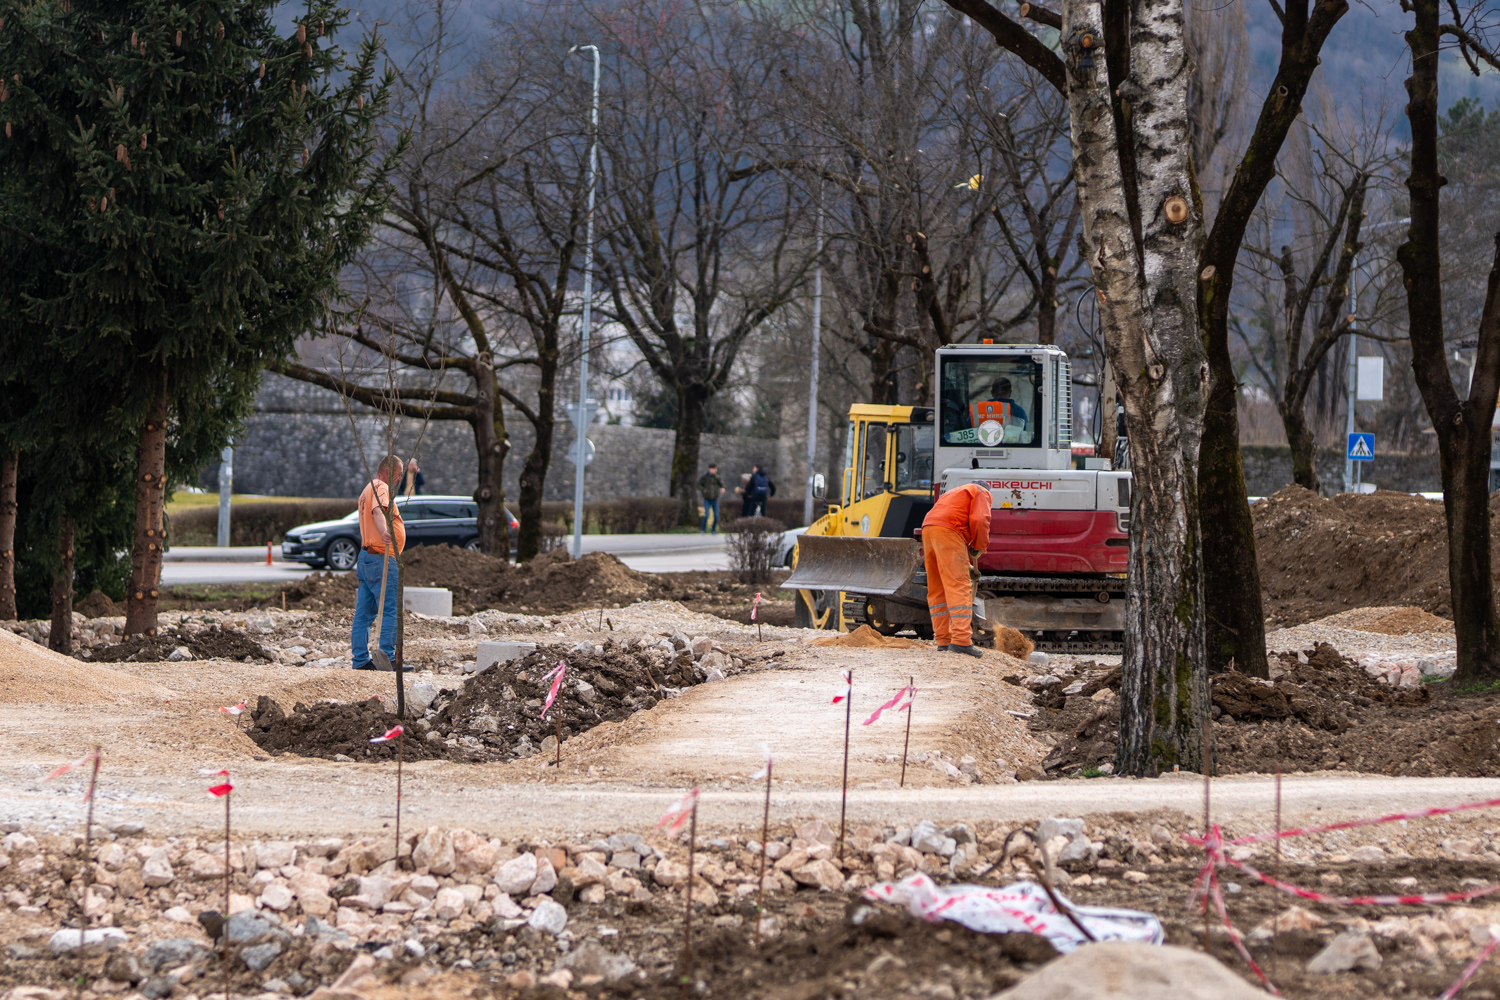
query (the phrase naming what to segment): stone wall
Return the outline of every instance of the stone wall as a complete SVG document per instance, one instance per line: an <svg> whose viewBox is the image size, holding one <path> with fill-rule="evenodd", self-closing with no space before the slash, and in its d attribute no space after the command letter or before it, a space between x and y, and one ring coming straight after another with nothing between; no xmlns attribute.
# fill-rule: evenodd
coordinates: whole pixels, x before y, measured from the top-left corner
<svg viewBox="0 0 1500 1000"><path fill-rule="evenodd" d="M255 409L235 449L234 489L237 493L314 497L355 497L366 480L366 464L372 467L386 449L387 420L366 407L353 406L353 425L340 397L328 391L268 372ZM587 433L597 452L586 473L586 499L668 495L674 431L663 429L594 424ZM392 451L404 458L418 452L428 493L471 494L476 487L476 455L471 425L461 421L432 421L423 432L421 421L399 417L395 422ZM705 434L700 451L700 475L713 460L730 489L756 462L768 467L782 495L801 494L801 483L782 484L779 477L786 460L784 443L776 440ZM559 417L545 490L546 500L572 500L575 469L567 459L575 433L572 423ZM518 475L534 439L530 423L516 417L508 426L511 448L504 470L505 492L512 502L518 491ZM200 476L200 487L217 491L219 466L212 464Z"/></svg>
<svg viewBox="0 0 1500 1000"><path fill-rule="evenodd" d="M1374 462L1363 463L1362 481L1375 484L1380 488L1412 493L1441 491L1439 456L1435 452L1411 454L1390 453L1382 454L1377 451ZM1243 446L1242 451L1248 496L1269 496L1292 482L1291 450L1287 445ZM1323 494L1331 494L1342 490L1345 453L1336 449L1318 449L1316 467Z"/></svg>

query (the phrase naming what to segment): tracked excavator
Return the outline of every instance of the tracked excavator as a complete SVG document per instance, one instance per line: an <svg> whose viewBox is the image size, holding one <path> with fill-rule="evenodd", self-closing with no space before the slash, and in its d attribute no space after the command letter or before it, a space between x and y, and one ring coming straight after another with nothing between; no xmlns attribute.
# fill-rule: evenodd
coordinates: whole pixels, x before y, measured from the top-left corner
<svg viewBox="0 0 1500 1000"><path fill-rule="evenodd" d="M1056 346L982 343L946 346L935 351L936 408L858 404L850 408L840 495L797 541L793 572L783 586L797 591L796 621L799 626L849 631L865 623L888 636L902 631L931 639L920 531L923 518L943 492L973 481L989 487L994 499L988 550L979 556L974 622L977 644L991 644L998 624L1021 630L1043 650L1066 652L1114 652L1122 650L1132 475L1103 459L1085 459L1083 468L1074 467L1070 361ZM814 478L814 496L826 499L819 476Z"/></svg>

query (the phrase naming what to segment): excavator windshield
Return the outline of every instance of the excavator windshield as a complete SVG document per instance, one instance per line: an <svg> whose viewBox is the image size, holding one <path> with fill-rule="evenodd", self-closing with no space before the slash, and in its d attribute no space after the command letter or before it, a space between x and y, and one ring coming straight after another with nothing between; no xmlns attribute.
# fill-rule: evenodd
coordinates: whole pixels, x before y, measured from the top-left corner
<svg viewBox="0 0 1500 1000"><path fill-rule="evenodd" d="M895 429L895 475L893 487L896 492L911 490L930 492L932 486L934 457L934 426L930 423L897 425Z"/></svg>
<svg viewBox="0 0 1500 1000"><path fill-rule="evenodd" d="M1023 447L1040 447L1042 442L1041 423L1043 369L1041 364L1028 355L943 356L940 387L942 442L947 445L969 445Z"/></svg>

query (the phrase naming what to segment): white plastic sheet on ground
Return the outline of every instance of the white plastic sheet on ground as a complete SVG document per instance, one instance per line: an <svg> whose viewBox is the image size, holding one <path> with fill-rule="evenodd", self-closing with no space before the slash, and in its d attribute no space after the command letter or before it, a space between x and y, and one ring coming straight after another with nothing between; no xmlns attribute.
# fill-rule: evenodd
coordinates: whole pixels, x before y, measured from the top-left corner
<svg viewBox="0 0 1500 1000"><path fill-rule="evenodd" d="M912 914L929 921L951 920L980 933L1032 932L1047 938L1062 953L1069 953L1088 941L1073 922L1055 908L1042 887L1034 882L1020 882L997 888L966 884L939 887L926 875L917 873L897 883L877 883L863 894L869 899L906 905ZM1159 919L1148 913L1132 910L1076 905L1059 894L1058 898L1099 941L1120 941L1162 944L1163 932Z"/></svg>

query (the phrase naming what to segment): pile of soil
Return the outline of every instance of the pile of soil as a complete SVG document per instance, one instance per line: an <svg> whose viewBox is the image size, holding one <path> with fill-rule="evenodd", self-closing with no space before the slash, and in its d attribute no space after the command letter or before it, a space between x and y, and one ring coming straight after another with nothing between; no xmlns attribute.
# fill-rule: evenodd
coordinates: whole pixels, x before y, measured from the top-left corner
<svg viewBox="0 0 1500 1000"><path fill-rule="evenodd" d="M702 676L687 653L664 665L643 652L624 650L611 641L601 653L580 653L563 646L544 646L520 661L499 664L466 680L460 688L441 692L424 719L414 721L408 728L403 753L406 759L442 759L474 763L520 759L534 755L548 737L555 737L559 718L564 742L604 722L616 722L655 705L676 690L702 682ZM383 734L396 721L387 702L375 699L353 704L322 703L309 707L298 703L289 716L272 700L262 695L247 735L265 752L331 759L340 754L357 761L395 759L395 743L371 745L367 740ZM568 675L545 722L539 717L551 683L543 678L560 660L568 663Z"/></svg>
<svg viewBox="0 0 1500 1000"><path fill-rule="evenodd" d="M868 625L861 625L851 632L822 637L811 640L811 645L820 646L837 646L841 647L901 649L918 648L926 645L913 640L899 637L883 635Z"/></svg>
<svg viewBox="0 0 1500 1000"><path fill-rule="evenodd" d="M94 589L83 600L75 602L73 610L89 619L120 616L125 613L124 607L117 604L100 590Z"/></svg>
<svg viewBox="0 0 1500 1000"><path fill-rule="evenodd" d="M118 643L96 647L84 653L81 658L87 662L163 662L179 646L186 646L195 659L227 659L245 662L272 662L272 658L260 644L240 630L215 624L200 630L184 630L178 627L161 630L155 636L141 635L126 636Z"/></svg>
<svg viewBox="0 0 1500 1000"><path fill-rule="evenodd" d="M673 588L656 575L632 571L611 554L590 553L575 561L561 548L519 565L476 552L449 546L419 546L402 555L405 585L443 587L452 590L455 615L496 608L525 613L554 613L670 597ZM282 587L288 608L312 609L353 608L358 586L351 574L320 573Z"/></svg>
<svg viewBox="0 0 1500 1000"><path fill-rule="evenodd" d="M1351 607L1412 604L1436 616L1452 617L1448 575L1447 536L1442 502L1393 491L1379 491L1369 495L1341 494L1329 499L1292 485L1252 507L1259 567L1268 626L1287 626L1312 621ZM1493 564L1500 570L1500 536L1491 539ZM1491 517L1500 516L1500 493L1491 496Z"/></svg>
<svg viewBox="0 0 1500 1000"><path fill-rule="evenodd" d="M1234 672L1216 675L1212 681L1216 757L1219 773L1270 773L1335 769L1391 775L1481 777L1500 770L1500 728L1496 722L1500 693L1454 694L1445 684L1413 689L1392 688L1375 680L1329 645L1321 643L1304 653L1306 665L1293 656L1273 657L1274 681L1267 682ZM1042 766L1050 777L1066 776L1113 760L1118 733L1119 697L1098 701L1092 696L1106 688L1118 691L1120 673L1116 670L1092 679L1078 694L1064 696L1058 686L1035 699L1040 711L1029 727L1056 742L1056 748Z"/></svg>

